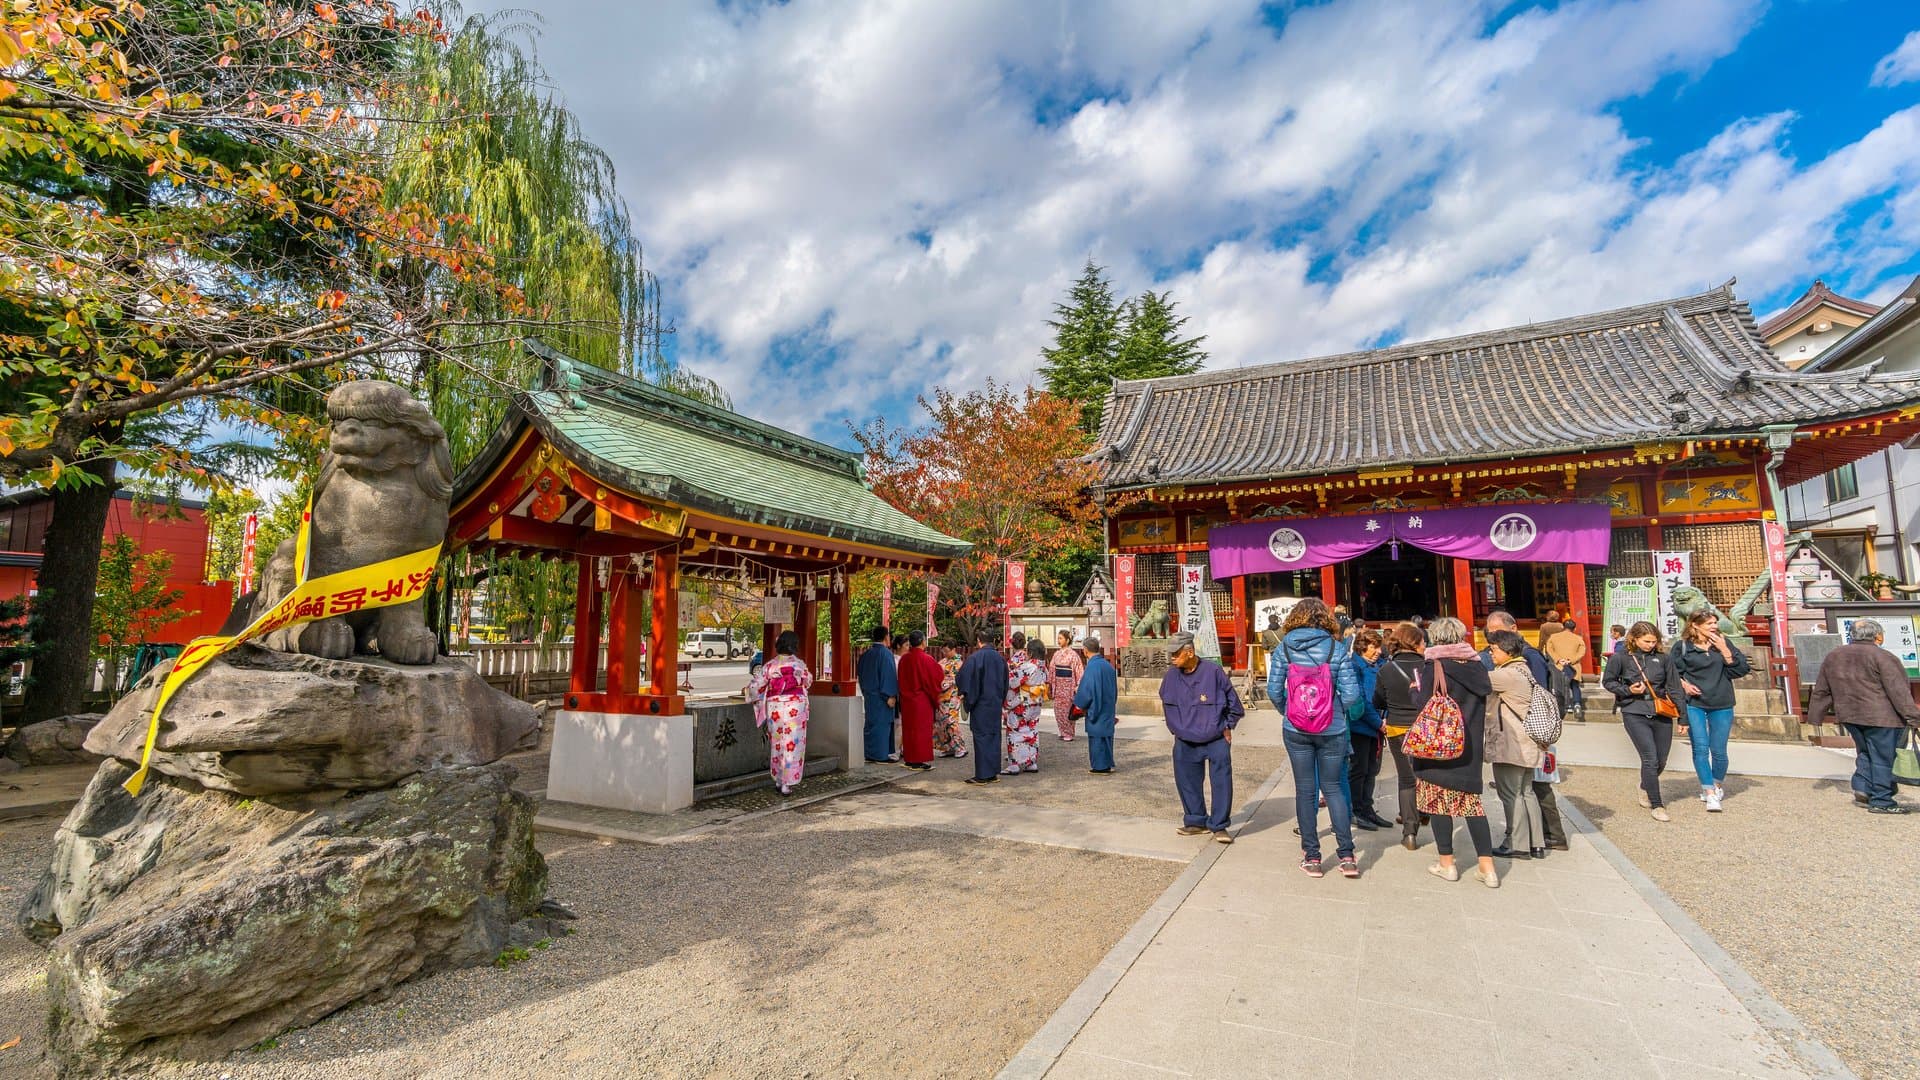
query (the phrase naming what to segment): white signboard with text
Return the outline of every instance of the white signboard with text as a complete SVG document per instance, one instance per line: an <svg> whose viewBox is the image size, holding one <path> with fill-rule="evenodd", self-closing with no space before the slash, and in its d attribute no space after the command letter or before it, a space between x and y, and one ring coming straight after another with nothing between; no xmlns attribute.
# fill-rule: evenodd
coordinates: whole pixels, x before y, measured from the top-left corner
<svg viewBox="0 0 1920 1080"><path fill-rule="evenodd" d="M1195 652L1202 657L1217 660L1222 656L1211 599L1206 586L1206 570L1204 566L1182 564L1180 568L1180 629L1195 634Z"/></svg>
<svg viewBox="0 0 1920 1080"><path fill-rule="evenodd" d="M1656 621L1664 641L1670 643L1677 639L1681 630L1680 619L1672 611L1673 593L1680 588L1691 585L1691 551L1654 551L1653 556L1655 573L1658 583Z"/></svg>

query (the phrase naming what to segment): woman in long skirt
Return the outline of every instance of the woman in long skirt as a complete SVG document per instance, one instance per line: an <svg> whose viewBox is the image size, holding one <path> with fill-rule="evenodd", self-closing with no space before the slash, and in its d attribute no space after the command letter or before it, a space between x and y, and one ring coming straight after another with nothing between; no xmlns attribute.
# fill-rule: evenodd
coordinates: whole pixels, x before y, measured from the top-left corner
<svg viewBox="0 0 1920 1080"><path fill-rule="evenodd" d="M967 725L962 698L957 686L957 676L962 662L953 647L942 649L941 665L944 673L941 689L940 707L937 711L934 734L935 754L960 759L968 754L963 735Z"/></svg>
<svg viewBox="0 0 1920 1080"><path fill-rule="evenodd" d="M790 795L803 776L806 737L810 713L808 691L813 680L807 665L796 656L799 642L795 631L787 630L780 633L775 646L776 656L759 669L748 688L748 699L756 705L756 718L764 727L768 737L771 774L782 796Z"/></svg>

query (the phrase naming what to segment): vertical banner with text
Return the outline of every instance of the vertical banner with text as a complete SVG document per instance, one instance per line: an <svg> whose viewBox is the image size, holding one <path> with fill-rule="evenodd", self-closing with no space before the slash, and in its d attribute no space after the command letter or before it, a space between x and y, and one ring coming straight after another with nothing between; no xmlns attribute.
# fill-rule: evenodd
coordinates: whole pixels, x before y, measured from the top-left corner
<svg viewBox="0 0 1920 1080"><path fill-rule="evenodd" d="M1115 604L1115 633L1114 648L1129 646L1131 637L1131 625L1135 599L1135 557L1130 555L1114 556Z"/></svg>
<svg viewBox="0 0 1920 1080"><path fill-rule="evenodd" d="M1007 614L1003 628L1003 644L1010 645L1012 630L1012 610L1025 606L1025 562L1008 561L1006 567L1004 606Z"/></svg>
<svg viewBox="0 0 1920 1080"><path fill-rule="evenodd" d="M1792 651L1789 621L1786 538L1786 528L1778 521L1762 521L1769 572L1769 582L1772 602L1771 653L1775 659L1788 659ZM1783 698L1790 712L1798 714L1798 695L1794 693L1790 674L1783 673ZM1793 672L1793 667L1789 662L1784 672Z"/></svg>
<svg viewBox="0 0 1920 1080"><path fill-rule="evenodd" d="M1180 597L1181 612L1180 619L1181 629L1193 634L1195 652L1203 658L1217 660L1221 659L1221 650L1210 593L1207 588L1207 570L1203 565L1181 564L1180 569L1181 590Z"/></svg>
<svg viewBox="0 0 1920 1080"><path fill-rule="evenodd" d="M1673 593L1680 588L1691 585L1692 556L1690 551L1654 551L1653 558L1658 591L1655 621L1661 631L1663 641L1669 646L1678 638L1681 629L1679 617L1672 612Z"/></svg>
<svg viewBox="0 0 1920 1080"><path fill-rule="evenodd" d="M930 582L927 585L926 626L925 634L928 642L932 642L936 637L935 614L939 590L938 585Z"/></svg>
<svg viewBox="0 0 1920 1080"><path fill-rule="evenodd" d="M890 577L883 579L883 589L881 603L881 624L891 632L892 624L892 582Z"/></svg>

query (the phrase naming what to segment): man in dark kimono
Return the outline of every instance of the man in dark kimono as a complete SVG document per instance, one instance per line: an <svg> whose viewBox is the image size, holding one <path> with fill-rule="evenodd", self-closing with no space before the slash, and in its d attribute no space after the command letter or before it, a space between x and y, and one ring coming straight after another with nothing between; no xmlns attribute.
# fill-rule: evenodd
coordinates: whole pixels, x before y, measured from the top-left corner
<svg viewBox="0 0 1920 1080"><path fill-rule="evenodd" d="M1220 664L1200 658L1193 648L1194 635L1183 630L1170 636L1171 665L1159 688L1167 725L1174 739L1173 760L1176 785L1184 809L1180 835L1196 835L1210 831L1220 843L1233 842L1227 830L1232 807L1231 732L1245 713L1244 706ZM1209 813L1203 783L1211 783L1212 809Z"/></svg>
<svg viewBox="0 0 1920 1080"><path fill-rule="evenodd" d="M956 676L956 685L967 713L974 744L974 776L964 783L979 785L998 782L1002 759L1003 731L1002 710L1009 691L1007 660L988 644L984 632L975 636L976 647L962 665Z"/></svg>
<svg viewBox="0 0 1920 1080"><path fill-rule="evenodd" d="M1098 638L1088 638L1084 644L1087 658L1082 676L1073 698L1074 714L1085 716L1085 730L1088 741L1090 772L1097 774L1111 774L1114 770L1113 741L1116 722L1117 676L1112 665L1104 656L1102 645Z"/></svg>
<svg viewBox="0 0 1920 1080"><path fill-rule="evenodd" d="M873 632L871 646L858 658L857 675L864 706L864 751L867 762L887 763L898 760L893 751L895 714L898 704L896 658L889 647L890 637L887 627L881 626Z"/></svg>

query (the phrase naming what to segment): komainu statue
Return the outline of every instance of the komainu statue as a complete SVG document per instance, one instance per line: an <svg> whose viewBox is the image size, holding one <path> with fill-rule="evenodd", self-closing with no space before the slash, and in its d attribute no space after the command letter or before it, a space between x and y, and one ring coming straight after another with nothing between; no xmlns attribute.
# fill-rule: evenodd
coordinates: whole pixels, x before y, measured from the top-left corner
<svg viewBox="0 0 1920 1080"><path fill-rule="evenodd" d="M313 491L309 579L403 556L442 543L446 532L453 475L446 433L423 404L399 386L384 381L355 381L332 390L325 405L332 426ZM438 640L425 621L423 601L341 615L277 631L261 641L267 648L334 659L374 653L396 663L420 665L434 662ZM294 588L294 539L279 545L250 604L242 604L234 617L241 627L270 608Z"/></svg>
<svg viewBox="0 0 1920 1080"><path fill-rule="evenodd" d="M1718 630L1730 642L1743 649L1751 649L1753 644L1745 626L1728 616L1709 600L1700 589L1691 585L1675 588L1672 594L1672 613L1678 617L1683 628L1697 611L1708 611L1716 617Z"/></svg>
<svg viewBox="0 0 1920 1080"><path fill-rule="evenodd" d="M1149 639L1167 638L1170 633L1171 618L1167 603L1163 600L1153 600L1146 611L1137 618L1133 627L1133 635L1138 638Z"/></svg>

